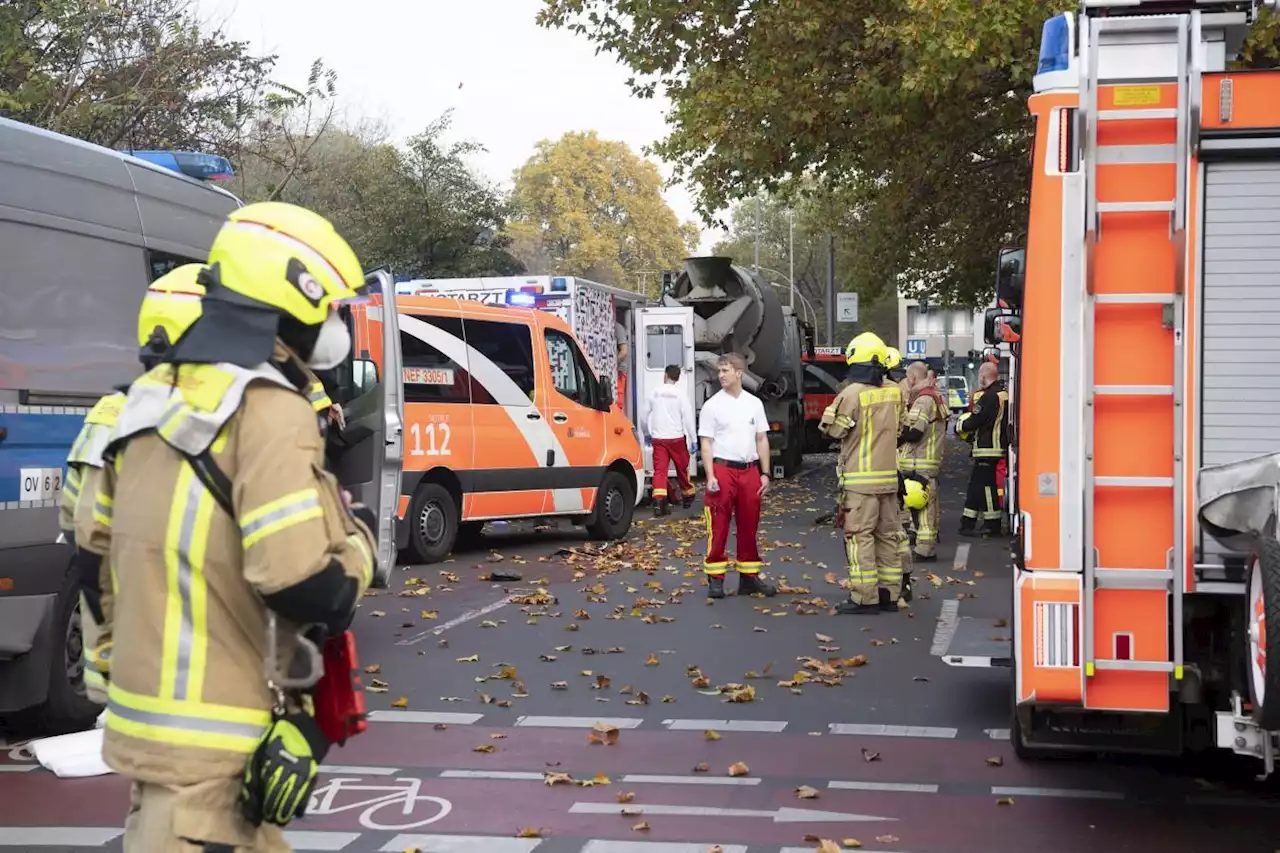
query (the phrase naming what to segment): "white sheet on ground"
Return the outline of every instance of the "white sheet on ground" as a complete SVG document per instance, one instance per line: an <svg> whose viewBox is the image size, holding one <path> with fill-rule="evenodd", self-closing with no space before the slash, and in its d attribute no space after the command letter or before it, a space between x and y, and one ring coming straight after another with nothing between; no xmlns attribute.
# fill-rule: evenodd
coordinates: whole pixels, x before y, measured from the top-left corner
<svg viewBox="0 0 1280 853"><path fill-rule="evenodd" d="M35 740L28 744L38 762L61 778L74 778L106 775L114 772L105 763L102 758L104 732L102 728L96 727L88 731Z"/></svg>

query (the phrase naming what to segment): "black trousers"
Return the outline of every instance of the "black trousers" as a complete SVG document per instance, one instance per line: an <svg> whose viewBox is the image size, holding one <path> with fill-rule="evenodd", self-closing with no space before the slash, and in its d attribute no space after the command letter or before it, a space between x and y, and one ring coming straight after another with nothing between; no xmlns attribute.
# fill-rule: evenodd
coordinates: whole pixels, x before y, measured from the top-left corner
<svg viewBox="0 0 1280 853"><path fill-rule="evenodd" d="M1002 512L997 490L996 465L998 460L975 459L969 480L961 523L961 530L973 530L980 521L986 529L999 531L1002 519Z"/></svg>

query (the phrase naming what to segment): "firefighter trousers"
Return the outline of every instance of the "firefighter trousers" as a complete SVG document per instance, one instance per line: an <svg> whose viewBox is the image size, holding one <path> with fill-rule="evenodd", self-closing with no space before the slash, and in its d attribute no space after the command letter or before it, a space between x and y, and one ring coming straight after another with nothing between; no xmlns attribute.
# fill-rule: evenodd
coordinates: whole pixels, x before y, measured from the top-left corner
<svg viewBox="0 0 1280 853"><path fill-rule="evenodd" d="M243 819L237 800L241 782L238 778L212 780L191 785L173 786L133 782L130 809L125 822L123 853L289 853L292 849L280 828L269 824L255 828Z"/></svg>
<svg viewBox="0 0 1280 853"><path fill-rule="evenodd" d="M879 599L878 588L886 589L895 600L900 595L903 573L900 546L906 538L900 519L901 505L898 493L867 495L845 492L845 528L846 552L849 568L851 601L862 604L876 604Z"/></svg>
<svg viewBox="0 0 1280 853"><path fill-rule="evenodd" d="M681 500L691 498L696 492L688 473L690 458L688 446L683 438L661 439L656 438L652 440L653 459L653 471L652 480L654 501L669 500L668 488L669 468L674 462L677 481L680 488Z"/></svg>
<svg viewBox="0 0 1280 853"><path fill-rule="evenodd" d="M723 576L728 569L727 544L731 520L736 523L736 569L740 575L758 574L762 565L757 539L761 508L760 488L762 481L758 463L726 464L716 459L713 464L715 477L719 487L718 491L706 493L704 516L707 530L707 555L704 562L704 572L711 576Z"/></svg>
<svg viewBox="0 0 1280 853"><path fill-rule="evenodd" d="M938 492L938 482L936 477L930 477L928 481L927 492L927 503L924 509L916 512L914 554L921 557L930 557L935 554L937 545L940 520L940 510Z"/></svg>
<svg viewBox="0 0 1280 853"><path fill-rule="evenodd" d="M1002 515L997 489L997 459L975 459L973 465L968 485L960 530L972 530L979 526L987 531L998 533L1001 527Z"/></svg>

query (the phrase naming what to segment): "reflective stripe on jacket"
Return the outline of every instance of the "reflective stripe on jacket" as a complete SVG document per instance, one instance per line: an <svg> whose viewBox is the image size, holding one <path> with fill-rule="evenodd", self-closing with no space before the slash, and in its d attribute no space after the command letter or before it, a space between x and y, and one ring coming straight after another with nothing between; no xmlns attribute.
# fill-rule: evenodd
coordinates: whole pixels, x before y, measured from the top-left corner
<svg viewBox="0 0 1280 853"><path fill-rule="evenodd" d="M923 434L921 439L913 443L904 443L898 450L898 465L901 470L915 472L930 477L936 477L940 468L945 440L946 408L939 403L937 396L919 392L911 404L903 428L916 430Z"/></svg>
<svg viewBox="0 0 1280 853"><path fill-rule="evenodd" d="M838 460L838 473L841 485L847 491L862 494L889 494L897 491L897 441L904 413L904 399L899 385L891 384L877 387L860 383L850 383L837 396L835 400L824 412L820 427L824 434L841 442Z"/></svg>
<svg viewBox="0 0 1280 853"><path fill-rule="evenodd" d="M974 459L998 460L1005 457L1008 426L1008 405L1009 395L1002 381L998 380L974 394L973 411L962 415L957 424L957 431L972 435L973 445L971 454Z"/></svg>

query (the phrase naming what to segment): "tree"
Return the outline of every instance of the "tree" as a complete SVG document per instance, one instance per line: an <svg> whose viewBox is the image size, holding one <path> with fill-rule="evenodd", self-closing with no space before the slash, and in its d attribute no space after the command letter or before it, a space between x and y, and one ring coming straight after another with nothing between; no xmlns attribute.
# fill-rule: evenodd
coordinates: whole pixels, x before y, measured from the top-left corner
<svg viewBox="0 0 1280 853"><path fill-rule="evenodd" d="M566 134L557 141L541 140L529 161L516 171L512 199L516 214L505 230L516 253L532 272L578 275L617 285L628 285L647 273L651 286L656 284L656 272L677 268L696 240L696 227L682 226L661 195L662 181L655 165L639 158L625 143L600 139L595 131Z"/></svg>
<svg viewBox="0 0 1280 853"><path fill-rule="evenodd" d="M635 70L631 85L642 98L661 90L671 99L670 134L653 149L682 177L699 186L699 210L708 220L731 201L763 189L792 194L804 187L819 190L863 246L861 256L904 285L959 304L978 304L989 290L999 245L1025 228L1029 131L1025 103L1035 66L1042 22L1060 10L1061 0L857 0L744 4L735 0L546 0L538 22L579 32ZM1262 19L1252 34L1245 53L1256 64L1276 55L1276 26Z"/></svg>

